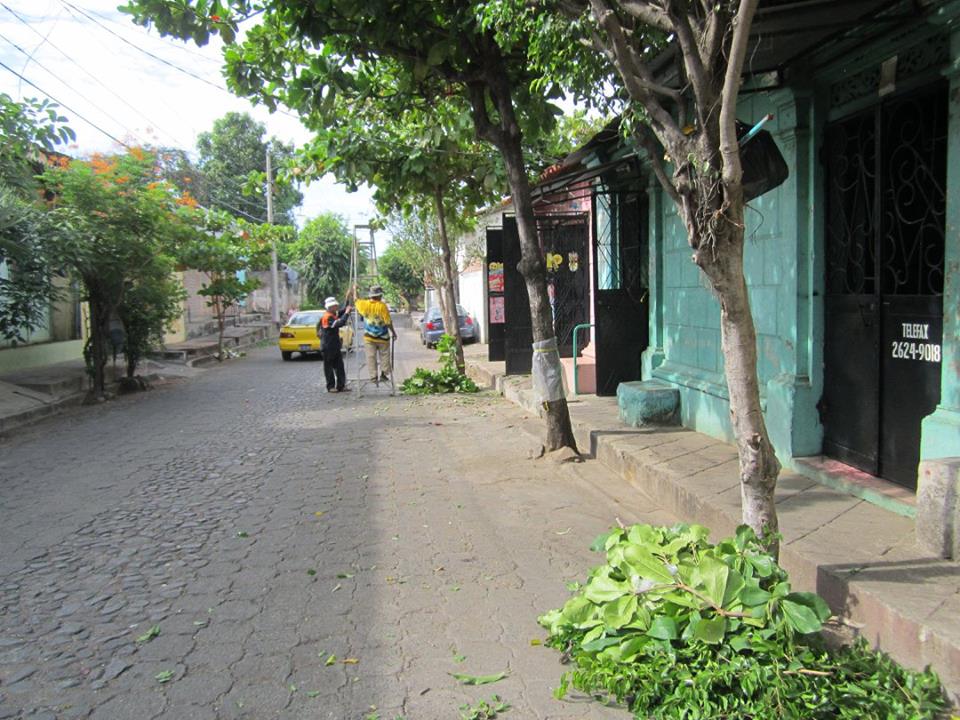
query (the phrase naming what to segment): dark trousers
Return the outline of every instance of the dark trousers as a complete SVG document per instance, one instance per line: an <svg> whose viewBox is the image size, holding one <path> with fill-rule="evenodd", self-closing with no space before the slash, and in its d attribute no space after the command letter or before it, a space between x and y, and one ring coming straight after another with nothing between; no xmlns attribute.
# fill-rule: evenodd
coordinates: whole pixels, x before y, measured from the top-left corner
<svg viewBox="0 0 960 720"><path fill-rule="evenodd" d="M346 384L346 376L342 353L340 350L334 352L324 351L323 356L324 373L326 381L327 390L335 388L342 391Z"/></svg>

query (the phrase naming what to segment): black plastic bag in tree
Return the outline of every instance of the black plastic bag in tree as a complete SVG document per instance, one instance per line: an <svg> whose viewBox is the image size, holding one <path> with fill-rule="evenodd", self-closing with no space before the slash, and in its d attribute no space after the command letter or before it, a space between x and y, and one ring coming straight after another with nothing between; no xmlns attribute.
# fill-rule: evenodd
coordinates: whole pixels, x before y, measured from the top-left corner
<svg viewBox="0 0 960 720"><path fill-rule="evenodd" d="M781 185L790 176L787 164L770 132L761 129L740 148L740 156L742 168L742 183L745 201L749 201ZM741 138L749 132L753 126L737 121L737 138Z"/></svg>

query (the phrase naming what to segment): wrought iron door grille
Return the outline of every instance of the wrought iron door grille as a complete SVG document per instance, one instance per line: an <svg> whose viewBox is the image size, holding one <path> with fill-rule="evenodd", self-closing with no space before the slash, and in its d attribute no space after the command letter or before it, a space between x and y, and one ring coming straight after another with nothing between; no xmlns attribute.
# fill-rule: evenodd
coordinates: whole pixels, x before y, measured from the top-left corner
<svg viewBox="0 0 960 720"><path fill-rule="evenodd" d="M835 295L943 295L946 155L946 93L930 90L894 100L828 127L824 149L828 166L827 249L827 293Z"/></svg>
<svg viewBox="0 0 960 720"><path fill-rule="evenodd" d="M588 215L584 213L552 213L537 216L536 221L539 241L547 260L547 278L550 290L556 336L562 357L572 355L573 328L589 319L589 294L587 245L588 237Z"/></svg>

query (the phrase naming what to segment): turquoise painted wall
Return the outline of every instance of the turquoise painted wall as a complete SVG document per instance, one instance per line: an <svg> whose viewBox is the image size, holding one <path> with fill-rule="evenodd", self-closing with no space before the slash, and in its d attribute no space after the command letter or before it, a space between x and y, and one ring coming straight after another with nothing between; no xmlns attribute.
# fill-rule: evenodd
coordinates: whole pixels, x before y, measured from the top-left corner
<svg viewBox="0 0 960 720"><path fill-rule="evenodd" d="M819 378L811 379L811 339L814 265L810 237L811 206L807 200L810 189L810 103L806 96L790 89L743 95L738 116L745 121L757 120L769 112L775 117L765 126L774 136L791 170L789 179L778 188L751 202L746 215L745 270L751 295L758 338L758 370L761 381L761 392L772 440L783 459L819 450L820 432L813 396L819 396ZM724 439L732 439L720 341L719 306L700 270L692 261L684 227L672 203L657 190L654 206L662 213L651 225L651 235L662 232L662 251L662 288L653 296L662 314L662 365L648 367L651 375L674 383L681 388L683 424Z"/></svg>
<svg viewBox="0 0 960 720"><path fill-rule="evenodd" d="M817 407L823 383L823 217L824 179L817 156L819 139L827 119L877 102L876 85L841 107L837 107L837 88L847 81L857 91L857 73L909 47L925 48L930 37L944 34L944 25L957 24L960 3L948 14L935 14L930 23L891 35L815 71L793 73L797 79L786 89L742 94L738 116L747 122L772 112L775 118L765 127L772 132L790 168L790 178L777 189L751 202L746 217L745 267L758 335L758 362L762 401L770 435L781 461L789 467L792 458L821 452L822 432ZM732 440L719 334L719 308L703 276L693 263L684 228L673 205L657 186L650 187L651 344L644 356L644 377L656 377L673 383L680 388L682 424L715 437ZM940 408L924 421L921 453L924 458L960 455L960 31L953 30L949 75L952 79L947 221L947 248L942 393Z"/></svg>

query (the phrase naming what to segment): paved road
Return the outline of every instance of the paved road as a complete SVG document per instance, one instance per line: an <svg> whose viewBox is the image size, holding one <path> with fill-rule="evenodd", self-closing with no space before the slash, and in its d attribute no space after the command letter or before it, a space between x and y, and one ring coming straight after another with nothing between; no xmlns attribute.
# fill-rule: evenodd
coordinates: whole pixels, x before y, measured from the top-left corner
<svg viewBox="0 0 960 720"><path fill-rule="evenodd" d="M535 617L566 599L564 585L596 562L585 546L616 519L672 522L619 480L589 463L568 466L527 458L538 424L495 396L420 398L326 394L319 361L281 362L277 350L265 348L195 378L53 419L0 444L0 718L192 719L219 718L302 718L439 720L459 717L458 706L497 693L513 705L506 718L627 718L627 713L588 702L558 702L550 694L562 670L555 652L530 644L542 635ZM400 369L405 373L425 357L411 332L401 336ZM448 673L489 674L502 671L510 677L482 688L460 686Z"/></svg>

